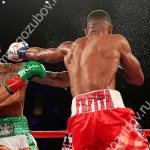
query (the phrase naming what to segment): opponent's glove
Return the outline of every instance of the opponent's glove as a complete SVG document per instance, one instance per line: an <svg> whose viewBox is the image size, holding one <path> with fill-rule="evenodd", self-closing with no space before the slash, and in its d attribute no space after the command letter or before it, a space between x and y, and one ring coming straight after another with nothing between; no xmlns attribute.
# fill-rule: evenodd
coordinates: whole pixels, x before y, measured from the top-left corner
<svg viewBox="0 0 150 150"><path fill-rule="evenodd" d="M5 86L7 90L10 94L13 94L24 86L28 80L38 76L41 80L45 78L46 76L46 72L44 67L41 63L33 61L26 63L25 65L20 68L16 76L11 79L5 83Z"/></svg>
<svg viewBox="0 0 150 150"><path fill-rule="evenodd" d="M25 56L25 53L28 48L29 48L27 43L25 42L18 42L20 43L14 42L16 43L12 43L6 53L7 53L9 59L15 62L19 62L22 61Z"/></svg>

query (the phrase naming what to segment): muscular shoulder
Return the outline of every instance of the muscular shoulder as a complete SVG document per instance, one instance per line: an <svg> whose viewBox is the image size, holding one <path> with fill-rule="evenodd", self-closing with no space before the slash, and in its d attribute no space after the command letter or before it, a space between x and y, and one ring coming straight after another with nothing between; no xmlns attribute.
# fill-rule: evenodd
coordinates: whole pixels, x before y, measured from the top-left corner
<svg viewBox="0 0 150 150"><path fill-rule="evenodd" d="M128 49L129 51L130 47L130 46L128 42L125 37L119 34L115 34L113 35L117 43L119 43L120 47L121 47L120 50L124 51L126 49L127 50Z"/></svg>
<svg viewBox="0 0 150 150"><path fill-rule="evenodd" d="M62 44L60 44L58 48L61 54L66 55L70 50L73 42L71 41L67 41L63 42Z"/></svg>
<svg viewBox="0 0 150 150"><path fill-rule="evenodd" d="M113 37L119 42L123 44L128 43L126 39L123 35L119 34L113 34Z"/></svg>
<svg viewBox="0 0 150 150"><path fill-rule="evenodd" d="M62 43L61 43L58 48L64 48L69 46L74 42L70 41L66 41Z"/></svg>

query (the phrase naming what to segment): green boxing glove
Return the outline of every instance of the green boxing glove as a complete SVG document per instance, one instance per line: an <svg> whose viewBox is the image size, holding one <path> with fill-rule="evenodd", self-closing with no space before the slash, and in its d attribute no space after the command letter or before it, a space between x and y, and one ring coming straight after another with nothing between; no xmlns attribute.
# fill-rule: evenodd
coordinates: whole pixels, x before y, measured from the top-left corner
<svg viewBox="0 0 150 150"><path fill-rule="evenodd" d="M39 77L42 81L46 76L46 71L44 67L41 63L33 61L26 63L25 65L20 68L17 74L18 75L14 77L5 83L5 86L7 90L10 94L13 94L24 86L28 80L32 79L34 77Z"/></svg>
<svg viewBox="0 0 150 150"><path fill-rule="evenodd" d="M25 81L26 81L33 78L34 77L38 76L41 80L45 78L46 76L46 71L44 67L41 63L33 61L26 63L23 67L19 69L18 74L17 72L18 76L19 76Z"/></svg>

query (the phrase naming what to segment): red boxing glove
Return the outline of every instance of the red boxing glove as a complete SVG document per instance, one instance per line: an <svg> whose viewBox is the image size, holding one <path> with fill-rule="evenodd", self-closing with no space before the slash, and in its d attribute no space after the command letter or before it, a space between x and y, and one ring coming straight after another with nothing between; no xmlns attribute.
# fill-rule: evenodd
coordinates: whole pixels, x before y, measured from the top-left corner
<svg viewBox="0 0 150 150"><path fill-rule="evenodd" d="M17 76L14 77L5 83L5 86L6 88L10 94L13 94L24 86L26 83L21 77Z"/></svg>

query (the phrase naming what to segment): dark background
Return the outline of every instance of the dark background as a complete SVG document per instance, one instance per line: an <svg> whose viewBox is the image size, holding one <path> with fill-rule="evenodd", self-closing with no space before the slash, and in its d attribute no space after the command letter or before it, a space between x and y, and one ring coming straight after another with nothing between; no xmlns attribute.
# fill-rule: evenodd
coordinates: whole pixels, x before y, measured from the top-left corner
<svg viewBox="0 0 150 150"><path fill-rule="evenodd" d="M127 84L120 75L116 75L117 84L117 88L122 94L126 106L131 108L140 115L141 119L138 119L143 128L150 128L150 87L150 34L149 36L150 28L150 0L76 0L58 0L52 1L49 0L50 5L55 4L49 12L47 16L45 16L43 20L26 41L29 43L30 47L35 46L48 48L49 47L57 47L62 42L66 40L75 40L76 38L84 36L83 30L86 26L86 17L92 10L99 9L106 10L111 17L113 26L113 32L121 34L126 37L130 44L134 55L135 55L140 62L145 76L145 82L141 87L137 87ZM26 97L24 113L27 117L29 121L30 130L62 130L66 128L67 120L70 114L71 96L69 89L63 89L44 86L31 82L28 87ZM30 22L34 23L32 15L36 15L45 4L45 0L5 0L6 4L2 4L2 0L0 0L0 43L2 52L1 57L8 48L10 44L16 40L16 39ZM40 150L59 150L64 139L37 139ZM45 64L47 70L58 71L66 70L63 63L53 65ZM144 112L142 112L140 108L145 105Z"/></svg>

